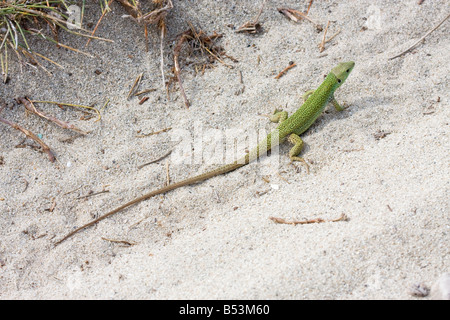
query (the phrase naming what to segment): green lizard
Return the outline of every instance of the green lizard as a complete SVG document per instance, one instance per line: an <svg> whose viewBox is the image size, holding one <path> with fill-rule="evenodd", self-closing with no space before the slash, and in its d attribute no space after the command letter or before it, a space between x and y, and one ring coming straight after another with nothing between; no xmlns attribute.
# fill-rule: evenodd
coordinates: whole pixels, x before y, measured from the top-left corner
<svg viewBox="0 0 450 320"><path fill-rule="evenodd" d="M257 159L269 150L287 139L290 142L294 144L289 153L290 161L300 161L307 165L305 161L298 156L303 147L303 142L299 135L303 133L312 125L330 101L338 112L345 109L339 105L334 97L335 91L344 83L354 66L354 61L341 63L332 69L320 86L316 90L307 92L304 97L306 101L301 106L293 115L289 117L287 111L276 110L270 118L270 121L280 123L275 130L274 130L253 149L240 159L232 163L224 165L216 169L166 186L146 194L122 205L115 209L84 225L76 229L68 234L63 238L54 244L58 244L80 231L126 208L159 194L162 194L181 187L197 183L204 180L235 170Z"/></svg>

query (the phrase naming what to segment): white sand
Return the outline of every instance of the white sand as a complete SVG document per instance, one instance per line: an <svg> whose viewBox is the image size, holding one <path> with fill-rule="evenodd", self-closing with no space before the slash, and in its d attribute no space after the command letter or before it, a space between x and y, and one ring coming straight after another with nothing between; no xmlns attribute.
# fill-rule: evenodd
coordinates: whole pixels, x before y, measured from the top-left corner
<svg viewBox="0 0 450 320"><path fill-rule="evenodd" d="M260 19L265 33L255 36L235 33L228 25L239 26L256 15L262 1L177 1L167 20L166 76L173 65L172 52L177 34L187 29L187 20L209 33L225 33L221 43L229 55L239 60L232 70L220 64L196 77L192 65L183 67L182 78L192 108L185 110L179 90L172 93L170 102L161 86L158 34L152 28L150 52L146 53L142 28L121 17L126 12L116 3L101 25L97 35L114 40L114 44L94 40L86 50L97 57L90 58L50 46L45 41L29 40L37 51L64 65L64 71L44 62L54 77L26 66L21 74L16 60L10 60L11 82L0 85L1 96L8 104L16 97L102 105L107 98L111 99L99 122L79 120L80 112L47 105L41 108L92 132L69 143L61 141L75 135L33 115L26 115L22 105L4 111L1 115L41 135L56 153L58 163L50 163L44 154L28 148L15 148L23 139L22 133L0 124L0 156L4 158L0 175L0 298L179 299L415 299L407 291L418 282L430 286L442 273L450 271L449 154L450 20L444 24L411 52L391 61L387 59L410 46L448 14L448 1L376 1L315 1L309 16L324 25L331 19L329 35L342 30L320 53L317 46L323 38L310 22L292 23L275 10L281 6L305 10L307 1L300 6L297 1L268 1ZM54 248L53 243L68 231L117 206L166 183L166 159L137 170L138 165L163 155L173 144L170 132L139 139L136 132L146 133L167 128L194 130L194 122L200 122L204 130L238 128L248 131L274 128L262 115L281 105L291 113L299 106L302 93L319 85L326 73L340 61L354 60L357 66L335 97L351 107L342 113L329 109L303 137L306 145L303 155L311 165L311 174L290 165L287 156L282 156L279 170L265 160L220 177L145 201L88 229ZM211 168L206 165L179 165L169 156L171 181L177 181ZM145 76L140 88L157 88L141 106L138 99L125 100L132 82L141 71ZM338 218L344 212L350 221L292 226L276 224L269 219L270 215L291 220ZM81 49L86 41L60 32L60 41ZM95 2L87 10L86 22L96 23L100 12ZM273 79L291 60L298 64L280 79ZM83 199L76 198L105 187L111 192ZM102 238L137 242L129 247ZM373 135L382 130L390 134L378 140ZM246 89L240 94L234 94L242 88L239 71ZM290 147L284 144L280 153L287 153ZM56 199L54 212L46 211Z"/></svg>

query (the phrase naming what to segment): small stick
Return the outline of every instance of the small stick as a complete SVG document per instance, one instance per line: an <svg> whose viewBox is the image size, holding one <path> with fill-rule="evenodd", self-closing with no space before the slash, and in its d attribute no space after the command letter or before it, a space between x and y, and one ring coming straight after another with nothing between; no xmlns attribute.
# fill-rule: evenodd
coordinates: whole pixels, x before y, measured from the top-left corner
<svg viewBox="0 0 450 320"><path fill-rule="evenodd" d="M252 20L254 21L249 21L245 23L240 27L236 30L236 33L243 32L254 33L258 33L261 29L261 25L258 21L261 15L265 4L267 0L265 0L262 5L257 16Z"/></svg>
<svg viewBox="0 0 450 320"><path fill-rule="evenodd" d="M129 99L131 95L132 95L135 90L136 87L138 87L142 79L143 75L143 73L142 73L138 75L133 84L131 88L127 97L127 99Z"/></svg>
<svg viewBox="0 0 450 320"><path fill-rule="evenodd" d="M338 30L334 35L327 39L323 42L320 45L319 43L319 47L320 51L318 52L323 52L325 49L324 45L329 42L338 35L341 31L342 30Z"/></svg>
<svg viewBox="0 0 450 320"><path fill-rule="evenodd" d="M101 115L99 111L95 108L91 106L80 105L67 103L63 103L51 101L45 101L35 100L31 100L32 103L44 103L55 104L59 106L66 106L82 108L92 110L96 113L97 113L98 117L96 121L95 122L99 121L101 119ZM109 98L107 102L108 104L109 102ZM106 104L105 105L106 107Z"/></svg>
<svg viewBox="0 0 450 320"><path fill-rule="evenodd" d="M171 130L172 128L173 127L170 127L157 131L146 134L138 135L135 137L145 137L158 134L166 132Z"/></svg>
<svg viewBox="0 0 450 320"><path fill-rule="evenodd" d="M53 212L56 206L56 198L53 198L52 201L51 207L47 209L45 209L45 211L52 212Z"/></svg>
<svg viewBox="0 0 450 320"><path fill-rule="evenodd" d="M17 101L23 104L27 110L35 114L52 122L53 122L60 127L66 129L72 130L79 133L84 135L88 134L88 133L79 129L75 126L67 122L65 122L45 113L37 109L33 103L28 98L24 97L25 98L18 98Z"/></svg>
<svg viewBox="0 0 450 320"><path fill-rule="evenodd" d="M329 19L325 28L323 37L322 41L319 45L319 51L322 52L324 51L325 42L326 38L327 31L330 24L330 23Z"/></svg>
<svg viewBox="0 0 450 320"><path fill-rule="evenodd" d="M97 30L100 23L108 11L110 10L109 7L111 4L113 0L110 0L107 4L107 5L99 20L98 21L91 34L91 37L94 36ZM85 43L85 48L87 47L92 39L93 38L89 38L86 44Z"/></svg>
<svg viewBox="0 0 450 320"><path fill-rule="evenodd" d="M26 56L36 65L46 72L49 77L53 76L44 66L37 61L33 55L26 50L25 49L21 49L22 52L24 56Z"/></svg>
<svg viewBox="0 0 450 320"><path fill-rule="evenodd" d="M188 30L182 34L176 45L174 49L174 71L178 81L181 93L183 97L185 106L187 108L189 108L190 104L185 93L180 74L179 57L180 52L183 44L186 40L192 34L192 30Z"/></svg>
<svg viewBox="0 0 450 320"><path fill-rule="evenodd" d="M167 178L166 184L167 186L170 185L170 181L169 168L169 162L167 158L166 163L166 180Z"/></svg>
<svg viewBox="0 0 450 320"><path fill-rule="evenodd" d="M134 96L137 96L151 92L155 91L158 89L151 88L149 89L143 90L134 94Z"/></svg>
<svg viewBox="0 0 450 320"><path fill-rule="evenodd" d="M313 2L313 0L310 0L306 13L307 16L309 12Z"/></svg>
<svg viewBox="0 0 450 320"><path fill-rule="evenodd" d="M281 77L290 69L296 66L296 64L295 63L291 61L289 64L289 66L282 70L275 78L275 79L279 79Z"/></svg>
<svg viewBox="0 0 450 320"><path fill-rule="evenodd" d="M278 172L277 171L277 175L284 181L289 184L291 183L285 178Z"/></svg>
<svg viewBox="0 0 450 320"><path fill-rule="evenodd" d="M67 195L76 191L83 187L84 186L79 186L79 187L73 190L67 192L62 195Z"/></svg>
<svg viewBox="0 0 450 320"><path fill-rule="evenodd" d="M430 34L442 25L450 16L450 14L447 15L447 16L434 27L429 31L422 37L420 39L407 49L399 54L396 55L388 59L388 60L392 60L401 56L405 54L411 50L422 41Z"/></svg>
<svg viewBox="0 0 450 320"><path fill-rule="evenodd" d="M86 194L88 195L81 196L76 198L78 200L87 198L97 195L105 193L109 193L111 191L109 190L104 189L98 192L94 192Z"/></svg>
<svg viewBox="0 0 450 320"><path fill-rule="evenodd" d="M283 224L297 225L298 224L309 224L316 223L331 222L346 221L349 219L348 218L345 214L341 214L340 218L329 220L325 220L321 218L312 219L308 220L296 221L288 221L284 219L275 217L269 217L269 219L270 219L276 223Z"/></svg>
<svg viewBox="0 0 450 320"><path fill-rule="evenodd" d="M100 110L98 110L98 118L93 122L97 122L101 120L101 113L106 107L109 103L110 101L109 97L103 106ZM96 110L97 112L97 109L95 109Z"/></svg>
<svg viewBox="0 0 450 320"><path fill-rule="evenodd" d="M122 240L109 239L104 237L101 237L101 239L107 241L111 242L124 244L130 246L135 245L138 243L130 241Z"/></svg>
<svg viewBox="0 0 450 320"><path fill-rule="evenodd" d="M7 84L8 74L8 58L7 51L8 53L7 46L5 46L5 62L3 62L3 55L4 54L0 53L1 66L3 78L3 83ZM5 38L6 40L6 35Z"/></svg>
<svg viewBox="0 0 450 320"><path fill-rule="evenodd" d="M163 88L166 88L166 82L164 72L164 52L163 54L164 46L164 41L166 29L164 21L164 19L162 19L159 24L160 24L161 31L160 42L160 67L161 71ZM145 42L148 43L148 42L149 41Z"/></svg>
<svg viewBox="0 0 450 320"><path fill-rule="evenodd" d="M197 40L202 48L204 50L210 54L211 56L224 65L231 69L234 67L226 63L210 50L204 43L200 37L199 33L197 33L193 25L188 20L188 23L191 29L194 36ZM217 35L220 37L221 37L221 35ZM202 33L202 31L199 32Z"/></svg>
<svg viewBox="0 0 450 320"><path fill-rule="evenodd" d="M146 96L144 97L139 101L139 105L141 105L146 102L149 98L150 97Z"/></svg>
<svg viewBox="0 0 450 320"><path fill-rule="evenodd" d="M161 156L151 161L138 166L138 169L142 169L144 167L148 165L159 161L163 159L172 153L173 149L171 149Z"/></svg>
<svg viewBox="0 0 450 320"><path fill-rule="evenodd" d="M321 31L322 30L322 26L307 16L307 15L300 11L294 9L286 8L277 8L277 10L288 18L295 22L299 22L300 19L304 19L314 24L317 29L317 30Z"/></svg>
<svg viewBox="0 0 450 320"><path fill-rule="evenodd" d="M33 54L38 56L43 59L53 64L62 69L64 69L63 66L48 58L42 55L35 51L33 51Z"/></svg>
<svg viewBox="0 0 450 320"><path fill-rule="evenodd" d="M29 138L33 140L39 144L45 153L47 153L50 162L54 162L56 159L50 148L41 140L34 134L30 131L21 127L17 124L0 117L0 122L2 122L10 126L15 129L20 131L26 135Z"/></svg>

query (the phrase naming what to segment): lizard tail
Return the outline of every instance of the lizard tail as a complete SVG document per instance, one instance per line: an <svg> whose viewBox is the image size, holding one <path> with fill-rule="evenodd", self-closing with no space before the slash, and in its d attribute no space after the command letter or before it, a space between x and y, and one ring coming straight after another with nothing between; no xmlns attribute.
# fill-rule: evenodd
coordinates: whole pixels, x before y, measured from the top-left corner
<svg viewBox="0 0 450 320"><path fill-rule="evenodd" d="M55 241L55 246L61 243L75 234L99 222L104 219L129 207L133 205L157 195L162 194L181 187L197 183L218 175L220 175L237 169L247 164L249 162L237 161L236 162L229 164L223 166L211 171L174 183L153 191L126 203L107 213L76 229L69 233L64 237L56 242ZM243 159L247 160L245 156Z"/></svg>
<svg viewBox="0 0 450 320"><path fill-rule="evenodd" d="M243 166L244 166L260 157L262 153L271 149L271 140L272 133L247 154L238 160L232 163L224 165L211 171L191 177L181 181L174 183L153 191L137 198L124 204L109 212L74 230L61 239L55 242L55 246L61 243L75 234L99 222L104 219L129 207L133 205L157 195L162 194L181 187L194 184L219 175L233 171Z"/></svg>

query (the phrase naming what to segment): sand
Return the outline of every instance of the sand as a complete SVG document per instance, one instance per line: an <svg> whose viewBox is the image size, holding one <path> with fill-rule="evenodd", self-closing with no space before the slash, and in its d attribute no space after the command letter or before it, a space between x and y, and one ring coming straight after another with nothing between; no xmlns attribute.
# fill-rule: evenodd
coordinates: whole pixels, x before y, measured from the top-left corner
<svg viewBox="0 0 450 320"><path fill-rule="evenodd" d="M142 28L126 18L124 9L115 2L96 34L115 42L94 41L84 50L85 40L61 31L60 41L93 54L93 58L61 49L37 39L29 39L34 49L63 65L63 70L41 60L53 76L31 66L20 68L15 57L10 60L10 82L0 85L1 98L10 105L1 115L40 135L56 154L57 162L51 163L44 154L30 147L16 148L25 139L21 133L0 123L0 294L0 299L419 299L409 289L418 284L430 287L440 275L450 270L449 151L450 20L446 22L409 53L393 60L388 59L409 47L448 14L448 1L373 1L314 1L309 16L324 26L330 19L329 36L341 31L320 54L318 46L324 36L309 22L293 23L275 10L281 6L305 10L308 1L268 1L260 18L264 33L256 35L238 34L234 30L257 14L262 1L202 1L174 1L174 8L168 16L165 49L165 76L172 77L173 49L178 35L187 29L189 21L209 34L216 32L225 34L219 43L237 61L223 60L234 68L219 63L199 74L182 58L182 78L191 107L186 109L176 84L169 100L161 84L158 32L151 28L150 52L146 52ZM350 108L338 114L331 106L303 136L306 146L302 154L312 169L308 175L302 165L289 165L287 143L280 148L280 158L273 156L233 172L147 200L99 223L55 247L54 242L73 229L125 202L167 183L166 166L173 182L212 168L206 161L189 161L194 147L194 131L202 128L205 152L211 149L211 132L224 134L229 128L249 133L275 128L264 116L280 106L291 113L299 106L303 92L315 88L336 63L350 60L357 62L352 73L335 97ZM102 106L110 98L99 122L81 120L81 111L40 104L42 109L91 132L83 138L30 114L12 100L18 97ZM141 106L138 98L126 99L136 75L144 72L140 89L155 88ZM273 223L271 216L291 220L336 219L344 213L350 220L293 226ZM86 7L86 22L95 24L100 14L97 1ZM139 169L139 165L160 157L174 147L172 155ZM273 78L292 61L297 64L278 80ZM145 137L137 136L170 127L171 131ZM110 192L83 197L104 189ZM184 142L174 146L181 137Z"/></svg>

